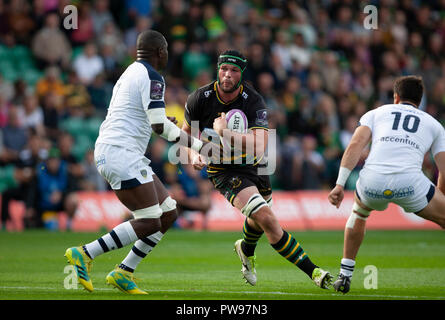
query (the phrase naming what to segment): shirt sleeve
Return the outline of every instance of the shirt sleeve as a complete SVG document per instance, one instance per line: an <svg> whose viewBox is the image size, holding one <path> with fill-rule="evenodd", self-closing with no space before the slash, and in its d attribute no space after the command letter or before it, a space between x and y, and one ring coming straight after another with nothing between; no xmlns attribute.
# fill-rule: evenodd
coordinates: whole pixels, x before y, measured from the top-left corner
<svg viewBox="0 0 445 320"><path fill-rule="evenodd" d="M440 152L444 152L445 150L445 131L442 125L438 124L437 129L437 133L435 138L432 144L431 149L431 150L433 157L438 153Z"/></svg>
<svg viewBox="0 0 445 320"><path fill-rule="evenodd" d="M150 78L147 73L141 77L139 84L142 99L142 103L144 110L155 108L165 108L164 96L165 94L165 82L163 77L156 73L152 72L154 74Z"/></svg>
<svg viewBox="0 0 445 320"><path fill-rule="evenodd" d="M250 107L247 115L248 125L248 129L263 129L268 130L268 112L267 107L264 101L261 97L258 97L257 99L253 101Z"/></svg>
<svg viewBox="0 0 445 320"><path fill-rule="evenodd" d="M197 91L195 91L189 95L186 103L185 108L184 116L186 124L190 127L191 127L191 122L194 121L199 121L199 114L197 111L199 98L198 100L199 95Z"/></svg>
<svg viewBox="0 0 445 320"><path fill-rule="evenodd" d="M372 111L369 111L362 116L359 121L358 126L366 126L370 128L372 132L373 128L374 120L374 114L375 114L374 110L370 110Z"/></svg>

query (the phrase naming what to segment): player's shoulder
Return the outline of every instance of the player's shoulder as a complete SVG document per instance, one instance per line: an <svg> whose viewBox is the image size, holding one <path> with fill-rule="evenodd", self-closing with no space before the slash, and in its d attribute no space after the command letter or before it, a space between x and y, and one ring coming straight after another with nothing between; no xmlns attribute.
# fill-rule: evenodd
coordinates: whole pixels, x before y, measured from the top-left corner
<svg viewBox="0 0 445 320"><path fill-rule="evenodd" d="M200 87L191 92L188 99L190 101L197 102L202 99L210 99L215 93L215 85L216 81L214 81L210 83Z"/></svg>
<svg viewBox="0 0 445 320"><path fill-rule="evenodd" d="M197 89L195 91L197 95L206 98L210 98L210 96L216 92L216 81L212 81L212 82L200 87Z"/></svg>
<svg viewBox="0 0 445 320"><path fill-rule="evenodd" d="M241 93L240 93L243 99L248 100L254 101L259 100L263 100L262 96L258 92L253 86L252 84L247 81L244 81L242 84L242 88Z"/></svg>
<svg viewBox="0 0 445 320"><path fill-rule="evenodd" d="M152 81L159 81L164 83L164 79L160 73L147 62L142 60L138 60L134 62L128 67L135 76L145 77L148 76L148 79Z"/></svg>
<svg viewBox="0 0 445 320"><path fill-rule="evenodd" d="M409 105L403 104L385 104L375 109L377 113L378 112L380 111L385 112L391 111L392 112L408 111L411 115L417 116L424 120L421 121L427 121L430 126L433 126L442 129L443 127L439 121L430 114L427 112L418 108Z"/></svg>

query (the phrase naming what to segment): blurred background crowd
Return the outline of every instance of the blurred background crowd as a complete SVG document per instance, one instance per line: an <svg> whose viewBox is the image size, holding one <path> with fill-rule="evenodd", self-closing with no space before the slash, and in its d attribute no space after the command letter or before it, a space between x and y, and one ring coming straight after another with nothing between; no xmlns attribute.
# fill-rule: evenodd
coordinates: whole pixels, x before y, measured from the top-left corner
<svg viewBox="0 0 445 320"><path fill-rule="evenodd" d="M264 98L270 111L269 126L277 131L277 170L271 178L274 190L330 189L335 183L340 160L361 115L373 108L392 101L392 85L395 77L408 74L422 75L426 88L421 107L443 123L445 119L445 1L382 0L378 1L328 0L229 0L225 1L193 0L77 0L0 0L0 182L2 227L9 218L9 203L13 200L24 201L26 209L25 227L42 226L42 216L63 210L72 218L78 204L76 191L105 191L110 189L97 172L92 154L100 125L105 116L114 83L129 64L134 61L136 39L139 32L151 28L163 32L169 44L169 65L163 73L167 83L165 96L167 115L177 117L180 127L184 118L184 105L190 91L215 80L217 55L228 48L239 50L248 58L248 66L244 76ZM164 140L153 137L147 152L155 172L168 187L182 209L206 211L210 208L209 194L211 187L203 172L197 172L186 166L172 166L167 160L168 145ZM362 9L371 3L378 9L378 29L365 29L363 23L367 15ZM69 12L63 9L73 4L78 10L77 28L66 28ZM434 181L437 172L429 155L424 162L424 171ZM366 157L365 151L361 162L349 180L348 188L353 188L361 165Z"/></svg>

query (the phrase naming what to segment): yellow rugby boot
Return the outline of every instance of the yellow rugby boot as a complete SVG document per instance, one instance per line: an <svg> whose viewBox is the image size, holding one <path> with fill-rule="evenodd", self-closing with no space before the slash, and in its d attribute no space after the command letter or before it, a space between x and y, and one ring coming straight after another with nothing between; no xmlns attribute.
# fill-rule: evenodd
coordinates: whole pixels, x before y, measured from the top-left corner
<svg viewBox="0 0 445 320"><path fill-rule="evenodd" d="M89 271L90 273L92 259L89 258L85 253L82 247L74 247L67 249L64 256L68 259L68 263L74 266L77 276L79 282L87 291L91 292L94 290L92 282L89 276Z"/></svg>
<svg viewBox="0 0 445 320"><path fill-rule="evenodd" d="M139 289L134 281L133 273L124 270L118 267L117 267L107 275L106 280L107 284L111 285L117 288L121 291L130 294L149 294L144 291Z"/></svg>

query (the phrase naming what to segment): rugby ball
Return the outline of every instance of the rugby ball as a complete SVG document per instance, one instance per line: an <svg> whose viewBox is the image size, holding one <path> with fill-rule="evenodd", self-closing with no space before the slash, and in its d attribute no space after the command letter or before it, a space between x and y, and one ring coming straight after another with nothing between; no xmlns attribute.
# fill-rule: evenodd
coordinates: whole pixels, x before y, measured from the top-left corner
<svg viewBox="0 0 445 320"><path fill-rule="evenodd" d="M242 111L238 109L233 109L226 113L227 128L232 131L240 133L247 133L248 125L247 117L246 116L243 111Z"/></svg>

